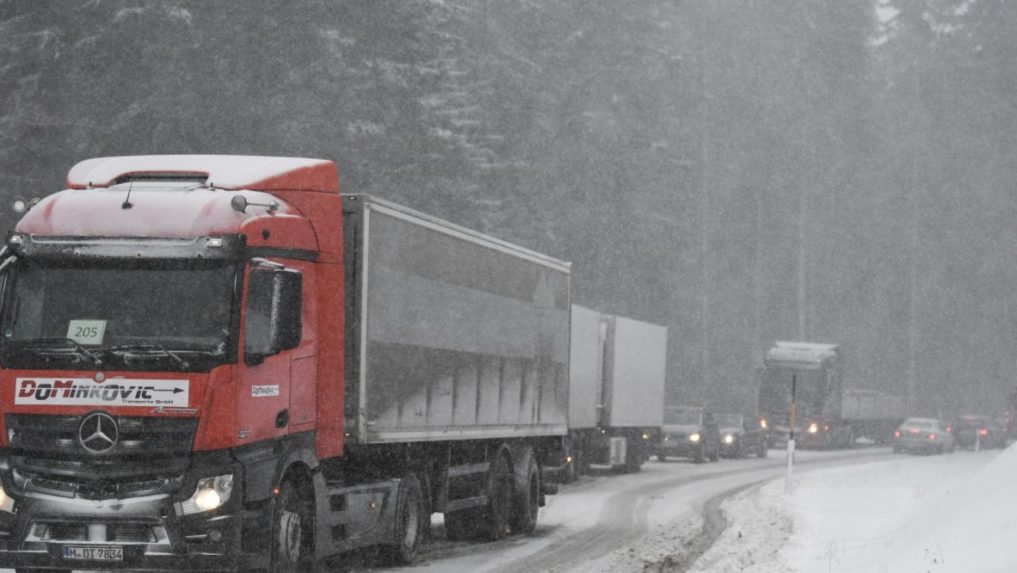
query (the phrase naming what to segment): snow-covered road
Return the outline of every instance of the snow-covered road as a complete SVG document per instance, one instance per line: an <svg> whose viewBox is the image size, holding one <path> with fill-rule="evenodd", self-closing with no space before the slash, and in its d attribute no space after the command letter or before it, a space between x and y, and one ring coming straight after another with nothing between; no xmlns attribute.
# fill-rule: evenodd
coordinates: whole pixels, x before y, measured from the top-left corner
<svg viewBox="0 0 1017 573"><path fill-rule="evenodd" d="M389 570L419 573L472 572L503 573L524 571L566 573L681 571L708 546L720 524L717 519L707 519L705 535L703 515L719 505L719 501L735 492L784 474L784 453L773 451L768 459L723 460L717 463L700 465L681 461L649 462L639 474L586 478L548 498L548 506L542 509L538 529L534 536L511 538L503 542L482 544L445 542L442 538L441 519L436 517L433 528L435 537L424 552L422 563L415 567ZM891 454L885 449L864 449L838 452L799 452L796 457L800 471L888 458Z"/></svg>

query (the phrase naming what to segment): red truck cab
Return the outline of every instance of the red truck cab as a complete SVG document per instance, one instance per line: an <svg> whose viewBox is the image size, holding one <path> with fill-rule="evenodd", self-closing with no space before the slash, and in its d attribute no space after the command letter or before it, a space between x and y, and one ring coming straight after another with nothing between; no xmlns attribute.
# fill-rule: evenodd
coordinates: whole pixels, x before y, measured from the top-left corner
<svg viewBox="0 0 1017 573"><path fill-rule="evenodd" d="M1 258L3 291L0 387L4 415L0 419L0 501L0 565L19 568L66 566L130 568L141 565L177 570L277 562L278 544L268 540L287 511L276 509L287 467L309 469L291 483L308 482L317 460L341 455L343 445L343 401L342 222L337 170L330 160L220 156L147 156L93 159L79 163L69 172L67 189L33 204L7 239ZM331 341L321 345L322 329Z"/></svg>

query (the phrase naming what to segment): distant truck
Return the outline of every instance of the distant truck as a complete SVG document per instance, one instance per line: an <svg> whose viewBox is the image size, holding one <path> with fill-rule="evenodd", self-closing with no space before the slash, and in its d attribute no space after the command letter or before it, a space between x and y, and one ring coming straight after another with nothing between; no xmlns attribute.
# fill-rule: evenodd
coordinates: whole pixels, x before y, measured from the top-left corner
<svg viewBox="0 0 1017 573"><path fill-rule="evenodd" d="M335 555L364 546L379 546L397 562L412 562L434 512L443 512L449 538L497 538L534 531L539 507L554 487L544 483L544 466L562 467L567 422L570 271L569 264L369 195L340 195L336 165L326 160L235 156L143 156L92 159L70 170L67 189L44 198L26 212L0 254L0 282L3 286L0 386L0 566L18 570L309 571Z"/></svg>
<svg viewBox="0 0 1017 573"><path fill-rule="evenodd" d="M775 446L787 439L792 428L797 444L802 447L827 448L851 447L859 437L866 437L883 444L889 441L894 430L906 416L905 404L902 397L871 390L844 389L843 363L839 345L797 342L778 342L766 352L759 391L760 424L768 431L770 446ZM792 391L795 395L796 415L795 428L790 427Z"/></svg>
<svg viewBox="0 0 1017 573"><path fill-rule="evenodd" d="M607 315L576 305L571 306L571 330L568 453L567 479L586 471L593 465L609 466L617 471L636 472L651 454L659 435L663 417L667 332L666 327L622 317Z"/></svg>

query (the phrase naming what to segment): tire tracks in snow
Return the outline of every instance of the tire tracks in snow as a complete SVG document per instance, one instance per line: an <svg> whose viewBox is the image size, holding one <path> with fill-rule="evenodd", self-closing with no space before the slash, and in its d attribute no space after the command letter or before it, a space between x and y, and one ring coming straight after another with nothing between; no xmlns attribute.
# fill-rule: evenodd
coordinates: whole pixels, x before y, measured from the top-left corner
<svg viewBox="0 0 1017 573"><path fill-rule="evenodd" d="M745 489L779 477L784 471L784 459L776 459L764 466L757 465L736 469L725 467L706 472L658 480L613 494L606 503L595 525L566 538L555 541L536 553L494 569L494 573L514 573L520 571L567 571L635 544L646 537L650 529L648 516L656 497L666 492L720 478L728 479L758 474L710 496L705 501L689 498L690 505L702 505L703 526L700 532L684 545L688 550L657 569L652 563L647 563L643 570L676 573L688 569L717 539L726 527L726 520L719 508L722 501ZM869 451L829 458L797 461L795 467L808 465L810 469L853 462L861 458L885 456L887 451Z"/></svg>

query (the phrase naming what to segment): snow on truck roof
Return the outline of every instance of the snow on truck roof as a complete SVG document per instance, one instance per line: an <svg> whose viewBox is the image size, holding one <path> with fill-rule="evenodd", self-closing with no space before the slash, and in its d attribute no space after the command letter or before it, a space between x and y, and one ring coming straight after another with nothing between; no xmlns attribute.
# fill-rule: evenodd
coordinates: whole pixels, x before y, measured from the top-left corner
<svg viewBox="0 0 1017 573"><path fill-rule="evenodd" d="M767 356L769 360L785 362L807 362L814 363L835 357L838 353L839 345L828 344L778 341L773 348L768 351Z"/></svg>
<svg viewBox="0 0 1017 573"><path fill-rule="evenodd" d="M274 219L300 218L301 214L295 207L272 192L294 191L339 194L338 173L334 162L328 160L280 157L206 155L152 155L96 158L79 162L68 173L68 189L45 197L24 215L17 225L16 231L31 234L61 236L193 237L240 232L248 222L268 214L270 204ZM239 212L231 206L231 201L240 190L252 206ZM124 207L129 193L130 207ZM294 221L290 225L307 225Z"/></svg>
<svg viewBox="0 0 1017 573"><path fill-rule="evenodd" d="M67 183L70 189L82 189L111 186L131 179L178 178L202 179L206 186L230 190L248 189L261 191L284 190L300 190L339 193L338 171L333 161L306 158L221 155L148 155L138 156L104 157L85 160L78 163L68 172Z"/></svg>

